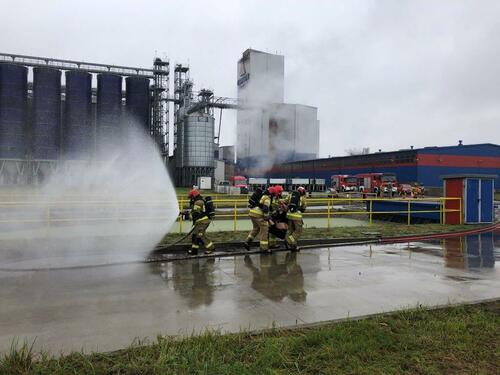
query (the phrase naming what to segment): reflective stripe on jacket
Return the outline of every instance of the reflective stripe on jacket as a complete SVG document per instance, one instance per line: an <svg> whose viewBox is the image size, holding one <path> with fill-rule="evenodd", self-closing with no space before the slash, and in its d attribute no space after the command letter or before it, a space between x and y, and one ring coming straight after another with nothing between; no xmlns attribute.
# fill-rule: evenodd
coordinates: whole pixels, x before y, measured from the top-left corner
<svg viewBox="0 0 500 375"><path fill-rule="evenodd" d="M195 224L210 220L208 216L205 214L205 210L204 199L200 198L194 201L192 205L191 214L193 221L194 225Z"/></svg>
<svg viewBox="0 0 500 375"><path fill-rule="evenodd" d="M271 203L271 199L269 195L265 194L261 196L261 198L258 206L251 208L249 212L249 216L256 217L264 217L264 216L269 214L269 210ZM267 212L265 213L262 209L261 207L267 207Z"/></svg>
<svg viewBox="0 0 500 375"><path fill-rule="evenodd" d="M297 211L295 212L287 212L287 219L294 220L301 220L302 218L302 213L307 207L306 197L304 195L300 197L300 199L299 206ZM290 204L291 199L291 195L289 195L288 200L288 204Z"/></svg>
<svg viewBox="0 0 500 375"><path fill-rule="evenodd" d="M276 197L271 200L271 204L270 209L271 207L271 212L275 212L279 211L282 207L282 205L286 205L287 204L287 200L283 198Z"/></svg>

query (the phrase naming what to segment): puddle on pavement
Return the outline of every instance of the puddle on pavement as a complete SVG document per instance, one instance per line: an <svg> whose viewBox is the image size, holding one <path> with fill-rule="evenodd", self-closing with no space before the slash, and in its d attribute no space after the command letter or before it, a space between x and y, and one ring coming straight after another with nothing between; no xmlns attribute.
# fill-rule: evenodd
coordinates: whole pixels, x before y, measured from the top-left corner
<svg viewBox="0 0 500 375"><path fill-rule="evenodd" d="M190 308L210 305L214 300L214 294L219 292L223 287L223 273L230 274L249 286L256 292L267 299L278 303L289 300L299 303L305 303L307 299L308 289L304 279L304 273L310 276L320 272L355 266L367 261L359 259L372 258L378 260L377 265L390 264L397 267L392 258L398 259L402 257L410 259L418 255L419 259L415 261L418 266L429 263L435 264L442 269L434 275L446 280L461 282L470 282L480 280L482 273L486 274L494 268L496 259L500 252L498 244L500 237L500 231L469 236L422 242L357 246L311 250L296 253L282 252L268 254L240 256L221 259L206 258L181 260L150 265L150 271L163 279L166 284L187 300Z"/></svg>
<svg viewBox="0 0 500 375"><path fill-rule="evenodd" d="M130 344L135 337L155 337L158 333L171 334L201 332L208 327L223 328L233 332L243 329L263 329L273 325L286 326L307 322L315 322L389 311L418 304L431 305L477 301L499 297L500 271L494 267L500 251L500 231L467 237L405 244L361 245L308 250L297 253L279 252L270 255L258 254L217 258L203 258L151 263L134 263L112 267L95 267L32 272L0 272L0 353L9 349L13 337L37 338L37 345L50 348L56 353L63 349L80 350L84 335L90 349L115 350ZM0 261L11 265L15 257L0 256ZM21 257L26 266L31 259ZM120 248L120 257L127 255Z"/></svg>

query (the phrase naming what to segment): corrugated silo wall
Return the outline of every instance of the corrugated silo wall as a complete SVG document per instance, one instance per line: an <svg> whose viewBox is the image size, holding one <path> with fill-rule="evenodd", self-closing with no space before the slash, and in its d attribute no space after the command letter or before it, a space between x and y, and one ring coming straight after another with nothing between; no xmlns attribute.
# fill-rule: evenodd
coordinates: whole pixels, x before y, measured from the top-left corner
<svg viewBox="0 0 500 375"><path fill-rule="evenodd" d="M176 184L179 186L191 186L197 184L198 177L214 177L215 161L214 154L215 150L214 135L214 117L204 114L202 115L194 114L185 117L182 127L182 135L181 139L183 144L177 150L183 155L176 155L177 160L176 169Z"/></svg>
<svg viewBox="0 0 500 375"><path fill-rule="evenodd" d="M60 155L61 115L61 71L53 68L35 67L33 70L33 105L32 128L32 158L35 160L58 160Z"/></svg>
<svg viewBox="0 0 500 375"><path fill-rule="evenodd" d="M86 160L90 159L93 147L92 142L93 137L91 112L92 77L89 73L78 71L66 71L65 75L66 79L65 113L63 131L63 146L64 158L68 160Z"/></svg>
<svg viewBox="0 0 500 375"><path fill-rule="evenodd" d="M126 105L127 115L131 117L135 121L148 133L150 132L150 100L149 79L142 77L126 77Z"/></svg>
<svg viewBox="0 0 500 375"><path fill-rule="evenodd" d="M25 66L4 63L0 63L0 159L22 159L26 158L27 146L27 76L28 70Z"/></svg>
<svg viewBox="0 0 500 375"><path fill-rule="evenodd" d="M185 143L184 148L184 166L193 167L200 167L215 168L214 151L214 118L210 116L203 116L191 115L186 117L185 135L184 139Z"/></svg>
<svg viewBox="0 0 500 375"><path fill-rule="evenodd" d="M97 91L96 114L96 147L98 158L100 158L107 148L119 145L120 133L122 126L122 77L118 75L105 73L97 75Z"/></svg>

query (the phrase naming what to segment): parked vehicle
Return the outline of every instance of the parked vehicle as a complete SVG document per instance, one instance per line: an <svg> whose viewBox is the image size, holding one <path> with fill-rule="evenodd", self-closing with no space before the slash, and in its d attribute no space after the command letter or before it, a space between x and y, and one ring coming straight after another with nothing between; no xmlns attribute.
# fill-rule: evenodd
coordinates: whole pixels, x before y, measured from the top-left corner
<svg viewBox="0 0 500 375"><path fill-rule="evenodd" d="M248 193L248 181L246 177L244 176L231 176L229 180L231 186L238 188L240 188L241 192L245 194Z"/></svg>
<svg viewBox="0 0 500 375"><path fill-rule="evenodd" d="M356 176L344 175L332 175L331 178L331 188L337 192L350 192L358 190L358 185Z"/></svg>
<svg viewBox="0 0 500 375"><path fill-rule="evenodd" d="M413 196L413 188L411 184L400 184L398 187L398 194L401 196L405 197L409 197Z"/></svg>
<svg viewBox="0 0 500 375"><path fill-rule="evenodd" d="M360 191L379 194L384 193L389 193L393 194L398 192L398 185L396 175L392 173L365 173L356 175L358 187L359 192Z"/></svg>
<svg viewBox="0 0 500 375"><path fill-rule="evenodd" d="M396 194L398 190L398 184L397 179L395 174L389 173L385 173L387 174L382 174L381 181L381 188L384 193L387 193Z"/></svg>

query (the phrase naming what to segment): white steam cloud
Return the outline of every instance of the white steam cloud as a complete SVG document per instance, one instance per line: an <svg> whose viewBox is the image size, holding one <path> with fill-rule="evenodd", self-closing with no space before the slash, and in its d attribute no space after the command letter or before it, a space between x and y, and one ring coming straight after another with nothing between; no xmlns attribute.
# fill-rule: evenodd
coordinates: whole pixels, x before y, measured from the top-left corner
<svg viewBox="0 0 500 375"><path fill-rule="evenodd" d="M319 150L319 127L316 108L297 104L290 104L284 103L284 57L251 50L244 53L243 59L239 61L238 70L238 78L239 82L238 97L244 108L238 111L238 130L237 145L238 159L241 165L252 168L252 174L263 174L274 165L286 161L304 159L317 157Z"/></svg>
<svg viewBox="0 0 500 375"><path fill-rule="evenodd" d="M149 136L131 121L123 125L121 142L111 142L103 147L97 161L68 161L58 167L36 191L30 191L11 199L9 210L3 212L0 234L0 268L32 269L99 265L144 259L168 231L178 214L178 207L174 188L157 148Z"/></svg>

